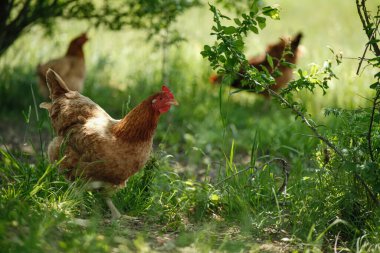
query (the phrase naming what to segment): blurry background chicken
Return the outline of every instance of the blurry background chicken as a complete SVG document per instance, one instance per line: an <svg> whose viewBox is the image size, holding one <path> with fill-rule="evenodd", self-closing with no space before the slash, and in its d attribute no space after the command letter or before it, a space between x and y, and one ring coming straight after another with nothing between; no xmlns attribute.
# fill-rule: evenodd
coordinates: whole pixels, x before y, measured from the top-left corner
<svg viewBox="0 0 380 253"><path fill-rule="evenodd" d="M168 87L163 86L161 91L150 96L133 109L121 120L116 120L112 118L98 105L88 98L75 91L71 91L62 79L52 70L48 70L46 77L50 92L52 103L42 103L40 107L48 109L52 124L57 136L50 143L48 149L49 158L51 163L65 157L59 165L61 171L71 180L79 176L98 183L108 191L114 188L123 187L127 179L139 170L143 168L151 153L153 138L160 116L169 110L172 105L179 105ZM119 218L120 214L107 195L106 202L110 209L113 218Z"/></svg>
<svg viewBox="0 0 380 253"><path fill-rule="evenodd" d="M37 67L37 73L39 80L39 90L42 96L47 98L49 94L48 89L46 85L46 71L50 68L57 72L62 78L65 82L70 90L82 91L86 72L85 65L85 61L84 57L83 46L88 39L86 33L84 33L73 39L70 43L67 51L64 56L56 59L51 60L44 64L39 64Z"/></svg>
<svg viewBox="0 0 380 253"><path fill-rule="evenodd" d="M254 67L261 71L264 67L273 75L274 69L276 65L281 74L280 76L275 76L275 84L270 87L272 90L277 91L286 85L292 79L292 75L293 69L286 65L280 64L281 59L286 62L293 64L297 64L296 63L300 55L299 45L302 38L302 33L298 33L292 38L281 38L278 43L267 46L265 53L251 58L249 60L249 64ZM250 89L249 85L242 85L242 76L236 76L236 77L231 84L232 87L242 89ZM223 77L217 75L213 75L209 78L211 83L220 83ZM273 64L274 68L272 68L267 59L267 54L271 56L273 60ZM266 96L264 97L269 97L269 95L266 91L259 94ZM242 69L240 73L244 73Z"/></svg>

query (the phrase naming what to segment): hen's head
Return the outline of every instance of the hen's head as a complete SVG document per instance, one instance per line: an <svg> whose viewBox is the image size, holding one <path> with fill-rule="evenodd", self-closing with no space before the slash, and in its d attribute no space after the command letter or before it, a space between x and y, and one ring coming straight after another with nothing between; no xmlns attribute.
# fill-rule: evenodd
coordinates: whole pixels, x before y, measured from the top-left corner
<svg viewBox="0 0 380 253"><path fill-rule="evenodd" d="M267 46L266 53L267 53L272 57L280 60L283 55L284 51L286 48L290 43L290 38L286 37L281 37L279 42L275 43L276 44L271 44Z"/></svg>
<svg viewBox="0 0 380 253"><path fill-rule="evenodd" d="M67 52L67 55L79 56L83 56L83 46L89 39L86 33L84 33L75 38L71 41Z"/></svg>
<svg viewBox="0 0 380 253"><path fill-rule="evenodd" d="M88 38L86 33L83 33L77 37L73 39L71 43L76 45L78 46L82 46L90 39Z"/></svg>
<svg viewBox="0 0 380 253"><path fill-rule="evenodd" d="M285 50L289 51L289 52L285 54L285 60L288 62L295 63L297 56L297 51L299 47L303 34L299 31L293 38L287 37L282 37L278 43L269 45L266 50L267 53L274 58L281 59L284 55Z"/></svg>
<svg viewBox="0 0 380 253"><path fill-rule="evenodd" d="M178 106L178 102L175 100L174 96L171 92L167 86L162 86L162 91L153 96L152 101L151 101L153 109L160 114L162 114L168 111L172 105L174 105Z"/></svg>

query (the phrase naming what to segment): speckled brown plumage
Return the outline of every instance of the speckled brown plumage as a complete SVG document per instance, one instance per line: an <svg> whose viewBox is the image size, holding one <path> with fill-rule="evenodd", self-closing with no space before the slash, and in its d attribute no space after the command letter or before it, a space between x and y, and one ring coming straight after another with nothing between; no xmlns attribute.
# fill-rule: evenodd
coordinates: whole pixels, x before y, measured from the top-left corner
<svg viewBox="0 0 380 253"><path fill-rule="evenodd" d="M161 108L158 102L156 103L157 98L166 98L166 93L162 91L150 96L132 110L121 120L116 120L112 118L99 106L88 98L75 91L71 91L54 71L49 70L47 74L47 80L51 93L52 103L42 103L41 107L48 109L52 124L57 135L48 146L49 161L56 161L64 157L59 166L61 171L70 179L80 176L95 181L105 182L117 186L122 186L128 178L144 166L149 157L152 147L153 137L161 112L155 109L155 106ZM177 103L173 97L168 100L165 105Z"/></svg>

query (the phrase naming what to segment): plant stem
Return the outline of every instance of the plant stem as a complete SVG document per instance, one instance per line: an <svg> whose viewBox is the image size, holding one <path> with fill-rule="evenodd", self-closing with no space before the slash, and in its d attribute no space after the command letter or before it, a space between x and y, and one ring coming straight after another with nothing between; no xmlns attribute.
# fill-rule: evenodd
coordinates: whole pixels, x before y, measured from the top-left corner
<svg viewBox="0 0 380 253"><path fill-rule="evenodd" d="M367 134L367 138L368 144L369 152L371 159L372 162L375 162L374 153L373 155L372 140L372 133L374 118L377 102L380 96L380 92L378 90L376 93L375 99L374 97L373 103L371 115L369 129Z"/></svg>
<svg viewBox="0 0 380 253"><path fill-rule="evenodd" d="M370 37L369 35L369 41L366 45L365 49L361 58L360 59L360 60L356 74L359 75L360 69L363 62L365 58L365 56L370 45L371 45L370 42L375 36L376 32L378 29L380 22L380 18L377 22L376 26L371 35ZM378 53L375 49L377 47L374 47L374 52L375 52L378 57L380 54L380 50Z"/></svg>
<svg viewBox="0 0 380 253"><path fill-rule="evenodd" d="M376 206L380 206L380 205L379 201L376 196L369 187L366 183L362 177L360 177L360 175L355 172L354 171L354 175L357 180L362 184L372 200L376 205Z"/></svg>
<svg viewBox="0 0 380 253"><path fill-rule="evenodd" d="M317 138L321 140L327 145L331 148L342 158L343 158L343 156L342 152L325 137L320 134L317 130L315 126L312 125L306 117L301 111L297 109L292 105L284 98L280 95L274 91L270 89L268 89L268 92L272 95L279 99L282 102L290 109L298 115L303 121L312 131Z"/></svg>
<svg viewBox="0 0 380 253"><path fill-rule="evenodd" d="M372 32L371 29L371 25L372 25L366 6L366 0L361 0L360 4L360 0L356 0L356 4L358 13L364 29L370 42L371 41L373 37L374 38L379 25L380 19L378 18L380 11L379 5L378 7L377 16L376 15L377 22L376 26ZM379 57L380 55L380 50L379 46L375 43L372 43L372 48L376 56ZM367 44L367 48L368 46L370 44Z"/></svg>
<svg viewBox="0 0 380 253"><path fill-rule="evenodd" d="M168 41L169 31L168 26L164 31L164 33L162 39L162 80L164 84L167 84L169 80L168 75L167 66L168 48Z"/></svg>
<svg viewBox="0 0 380 253"><path fill-rule="evenodd" d="M343 161L347 161L346 160L341 151L334 145L325 137L320 134L317 130L308 120L303 114L302 112L298 110L293 106L284 98L280 95L268 88L268 92L272 95L273 95L279 99L284 103L294 112L300 117L301 117L303 121L313 132L315 136L321 140L327 145L334 150L336 154L340 156ZM374 203L377 205L375 206L380 206L379 200L378 200L376 196L369 187L361 176L356 172L354 172L354 175L357 180L362 184Z"/></svg>

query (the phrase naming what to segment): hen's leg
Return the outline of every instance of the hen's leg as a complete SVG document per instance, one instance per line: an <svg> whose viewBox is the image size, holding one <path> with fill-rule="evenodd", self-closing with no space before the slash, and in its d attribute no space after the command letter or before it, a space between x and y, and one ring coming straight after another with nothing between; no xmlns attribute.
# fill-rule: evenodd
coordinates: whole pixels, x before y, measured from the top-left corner
<svg viewBox="0 0 380 253"><path fill-rule="evenodd" d="M120 212L118 210L113 203L111 199L111 197L114 192L114 188L108 184L100 181L93 181L88 183L88 188L93 190L95 189L99 189L106 202L106 203L110 210L112 219L119 219L121 216Z"/></svg>
<svg viewBox="0 0 380 253"><path fill-rule="evenodd" d="M120 212L118 210L113 203L110 197L107 197L105 198L107 206L110 208L111 214L112 219L119 219L121 216Z"/></svg>

